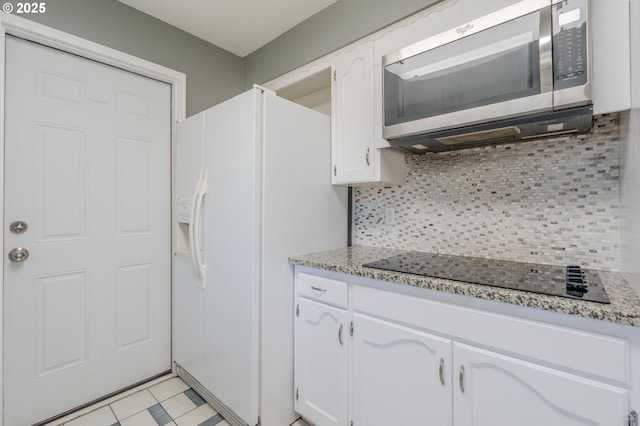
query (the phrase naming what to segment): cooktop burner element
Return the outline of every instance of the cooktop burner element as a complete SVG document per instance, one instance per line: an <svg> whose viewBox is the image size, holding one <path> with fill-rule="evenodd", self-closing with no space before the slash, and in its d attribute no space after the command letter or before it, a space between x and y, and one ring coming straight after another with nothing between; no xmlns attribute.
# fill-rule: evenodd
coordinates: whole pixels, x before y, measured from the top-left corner
<svg viewBox="0 0 640 426"><path fill-rule="evenodd" d="M366 267L447 279L544 294L603 303L610 303L596 270L583 269L579 266L557 266L449 255L420 252L409 252L362 265Z"/></svg>

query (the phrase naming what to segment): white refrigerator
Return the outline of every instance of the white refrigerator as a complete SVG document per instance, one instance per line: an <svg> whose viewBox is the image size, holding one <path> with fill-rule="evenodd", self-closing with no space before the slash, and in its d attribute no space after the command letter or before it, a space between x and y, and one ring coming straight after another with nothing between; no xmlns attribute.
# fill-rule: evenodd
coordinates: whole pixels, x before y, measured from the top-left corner
<svg viewBox="0 0 640 426"><path fill-rule="evenodd" d="M297 417L293 410L293 345L294 291L292 266L288 262L288 256L346 246L347 240L347 189L330 184L330 117L280 98L272 91L255 87L248 91L179 123L175 170L175 236L172 352L176 370L195 389L232 425L286 426Z"/></svg>

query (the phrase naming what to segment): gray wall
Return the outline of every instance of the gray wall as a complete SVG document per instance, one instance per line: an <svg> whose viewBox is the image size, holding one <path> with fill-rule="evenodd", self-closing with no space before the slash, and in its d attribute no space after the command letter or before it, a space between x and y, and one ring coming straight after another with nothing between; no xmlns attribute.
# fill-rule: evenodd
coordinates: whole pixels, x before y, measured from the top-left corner
<svg viewBox="0 0 640 426"><path fill-rule="evenodd" d="M52 27L185 73L187 77L187 117L238 94L255 83L263 83L312 61L403 18L436 3L441 0L340 0L324 10L308 19L244 59L114 0L54 0L47 2L47 13L21 16Z"/></svg>
<svg viewBox="0 0 640 426"><path fill-rule="evenodd" d="M405 17L436 3L441 0L340 0L332 5L298 25L258 50L245 57L244 68L245 72L244 83L245 89L255 83L262 84L351 43Z"/></svg>
<svg viewBox="0 0 640 426"><path fill-rule="evenodd" d="M19 15L46 25L179 71L187 74L187 117L242 92L243 71L243 59L187 33L114 0L53 0L47 2L47 12L40 15Z"/></svg>

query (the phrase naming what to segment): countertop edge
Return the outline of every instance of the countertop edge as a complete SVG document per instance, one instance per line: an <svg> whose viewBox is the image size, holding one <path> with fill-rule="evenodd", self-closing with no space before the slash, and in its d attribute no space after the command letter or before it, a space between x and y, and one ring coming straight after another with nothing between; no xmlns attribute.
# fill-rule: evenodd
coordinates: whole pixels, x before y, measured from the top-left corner
<svg viewBox="0 0 640 426"><path fill-rule="evenodd" d="M290 257L289 262L295 265L416 287L471 297L577 316L640 328L640 298L619 272L599 271L600 277L611 300L611 304L605 304L502 288L451 280L369 268L361 265L365 263L404 252L404 250L356 246Z"/></svg>

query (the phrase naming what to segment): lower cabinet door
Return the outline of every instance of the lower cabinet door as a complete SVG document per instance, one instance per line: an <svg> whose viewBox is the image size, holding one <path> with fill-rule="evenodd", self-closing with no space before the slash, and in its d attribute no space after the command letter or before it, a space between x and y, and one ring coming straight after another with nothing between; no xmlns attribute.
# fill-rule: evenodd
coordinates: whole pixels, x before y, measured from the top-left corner
<svg viewBox="0 0 640 426"><path fill-rule="evenodd" d="M316 426L347 426L347 386L348 364L347 351L348 335L346 310L340 309L299 297L295 327L295 363L294 367L295 407L297 412Z"/></svg>
<svg viewBox="0 0 640 426"><path fill-rule="evenodd" d="M353 317L354 329L352 344L351 370L352 384L351 392L352 406L352 418L354 426L411 426L422 425L445 426L452 424L451 375L451 341L434 336L409 328L355 313Z"/></svg>
<svg viewBox="0 0 640 426"><path fill-rule="evenodd" d="M590 380L545 367L455 342L453 351L454 397L454 426L488 425L495 426L533 426L624 425L628 414L628 394L626 390Z"/></svg>

